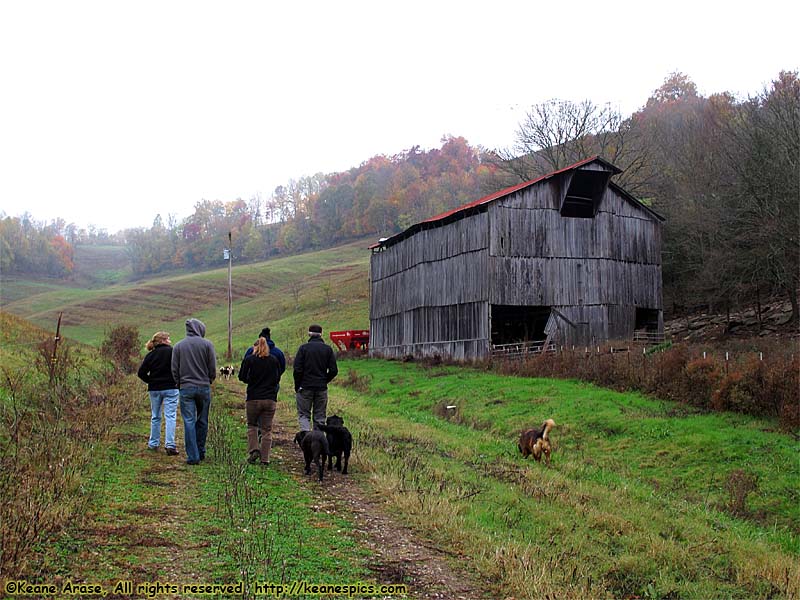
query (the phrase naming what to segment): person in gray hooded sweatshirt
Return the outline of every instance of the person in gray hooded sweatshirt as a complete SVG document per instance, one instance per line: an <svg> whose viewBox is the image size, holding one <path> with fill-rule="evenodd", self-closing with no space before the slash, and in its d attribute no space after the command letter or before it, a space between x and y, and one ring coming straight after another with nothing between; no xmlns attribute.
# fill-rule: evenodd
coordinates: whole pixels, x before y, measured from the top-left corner
<svg viewBox="0 0 800 600"><path fill-rule="evenodd" d="M174 380L179 386L180 409L184 426L184 441L188 465L195 465L205 458L209 411L211 400L211 386L216 376L216 353L212 342L204 338L206 331L205 325L197 319L191 318L186 320L186 337L175 345L172 352L171 368Z"/></svg>

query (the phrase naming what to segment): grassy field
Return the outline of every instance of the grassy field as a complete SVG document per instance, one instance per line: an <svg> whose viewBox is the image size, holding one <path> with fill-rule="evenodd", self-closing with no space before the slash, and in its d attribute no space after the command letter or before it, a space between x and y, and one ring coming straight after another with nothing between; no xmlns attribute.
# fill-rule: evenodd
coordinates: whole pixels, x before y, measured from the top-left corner
<svg viewBox="0 0 800 600"><path fill-rule="evenodd" d="M365 360L344 363L342 383L350 383L338 401L357 434L361 460L368 463L373 485L380 489L398 515L463 555L486 580L499 580L504 593L521 597L600 597L707 598L796 597L800 590L800 522L798 445L786 436L772 431L773 423L729 414L692 414L675 405L630 394L616 393L575 382L498 376L474 370ZM523 461L515 446L520 429L539 425L546 417L556 420L552 466ZM754 485L742 487L743 478Z"/></svg>
<svg viewBox="0 0 800 600"><path fill-rule="evenodd" d="M131 277L132 271L127 250L124 246L106 245L77 245L74 250L74 261L73 279L85 287L98 287L118 283Z"/></svg>
<svg viewBox="0 0 800 600"><path fill-rule="evenodd" d="M208 459L198 467L186 466L182 457L171 457L146 450L149 416L145 401L139 403L129 422L116 430L115 440L93 467L91 476L92 500L83 519L65 530L53 544L40 546L42 581L71 579L99 583L111 591L117 581L187 583L244 583L245 598L254 598L254 581L283 583L302 580L319 583L350 583L375 580L367 568L368 556L353 535L353 526L346 516L317 510L319 486L313 480L300 480L281 465L295 460L293 447L275 448L272 469L246 464L242 401L238 384L216 386L210 423ZM289 404L282 402L279 420L290 420ZM179 418L177 438L181 447L182 427Z"/></svg>
<svg viewBox="0 0 800 600"><path fill-rule="evenodd" d="M52 384L47 384L47 361L37 360L39 342L49 337L44 331L11 314L0 311L0 359L3 365L0 391L0 584L21 578L31 583L64 586L66 582L100 584L110 598L149 597L146 593L113 593L117 582L188 584L243 582L245 599L255 597L254 582L288 583L302 581L319 584L386 583L370 570L371 558L346 511L329 509L317 482L298 473L298 451L285 439L296 430L289 386L282 392L277 427L286 433L274 449L270 469L246 464L243 387L237 380L215 384L207 460L197 468L185 465L185 454L175 457L147 450L149 407L145 386L132 375L113 383L95 349L69 342L61 346L71 358ZM179 417L176 435L179 449L183 451L182 424ZM192 594L168 593L157 597L184 598ZM76 596L66 593L48 597Z"/></svg>
<svg viewBox="0 0 800 600"><path fill-rule="evenodd" d="M3 308L48 330L54 330L59 311L64 311L63 327L64 335L88 344L98 345L109 328L122 324L138 327L143 339L158 330L169 330L176 341L183 338L185 318L194 316L207 324L207 337L215 343L220 357L227 351L227 291L228 281L227 268L204 272L164 277L91 289L48 284L34 284L21 280L3 281ZM327 330L368 328L368 269L369 253L364 241L333 249L233 267L233 355L240 358L265 324L270 326L275 340L283 347L295 349L303 341L309 324L318 321Z"/></svg>
<svg viewBox="0 0 800 600"><path fill-rule="evenodd" d="M683 405L568 381L503 376L484 369L351 359L340 361L341 373L331 390L330 411L345 415L356 441L349 485L379 498L381 508L416 535L416 542L452 559L450 568L474 574L482 590L468 597L525 598L800 598L800 448L791 435L779 432L775 421L725 413L702 413ZM148 415L143 393L134 409L81 457L89 470L69 489L89 489L92 502L83 521L45 539L37 549L47 574L108 582L115 578L230 581L301 577L321 582L380 579L369 567L370 554L346 504L327 512L337 491L298 477L296 447L276 446L274 468L259 472L243 465L242 390L238 382L217 383L209 463L193 470L143 450ZM0 358L7 374L33 371L39 341L54 329L58 312L64 311L64 333L72 339L99 347L108 328L120 324L135 325L144 339L164 328L181 340L188 315L204 320L221 359L227 347L227 269L88 288L3 279L3 308L16 316L0 312ZM368 250L364 241L339 248L234 267L234 364L264 325L269 325L278 344L292 355L311 322L320 322L326 331L368 327ZM546 417L555 419L553 460L550 467L520 458L515 441L521 429L539 425ZM279 418L285 430L294 427L290 380L285 378ZM21 394L8 390L8 380L0 383L5 428L15 423L8 400ZM74 344L78 367L98 370L92 350ZM303 540L318 536L322 554L310 553ZM142 388L137 380L128 380L128 390ZM41 373L29 388L42 389Z"/></svg>

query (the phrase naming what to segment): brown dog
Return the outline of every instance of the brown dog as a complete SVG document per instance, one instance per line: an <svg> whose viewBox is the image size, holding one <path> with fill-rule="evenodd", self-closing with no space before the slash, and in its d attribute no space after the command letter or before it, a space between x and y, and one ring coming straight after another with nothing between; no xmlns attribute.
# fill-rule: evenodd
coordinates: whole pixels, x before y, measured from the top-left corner
<svg viewBox="0 0 800 600"><path fill-rule="evenodd" d="M519 440L518 447L524 458L532 454L536 461L540 461L544 454L546 465L550 463L551 446L548 437L549 432L555 424L554 419L546 419L540 429L530 429L522 432Z"/></svg>

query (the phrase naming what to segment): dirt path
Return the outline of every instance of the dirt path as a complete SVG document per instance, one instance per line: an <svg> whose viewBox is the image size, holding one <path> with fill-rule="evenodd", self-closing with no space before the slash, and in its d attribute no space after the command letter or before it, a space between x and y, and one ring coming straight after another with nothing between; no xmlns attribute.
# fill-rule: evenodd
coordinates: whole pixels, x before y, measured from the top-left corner
<svg viewBox="0 0 800 600"><path fill-rule="evenodd" d="M162 447L158 452L147 450L147 433L125 431L117 435L98 476L96 496L80 525L71 531L66 545L74 552L66 557L69 562L69 573L55 578L56 584L65 581L102 584L109 593L106 598L143 598L147 593L136 593L138 584L179 583L203 580L194 557L210 544L203 536L188 533L188 524L196 522L196 478L185 463L185 455L167 456ZM134 593L112 593L118 581L132 581ZM160 598L180 598L180 595L161 595ZM182 439L182 430L179 424L178 439ZM147 414L141 421L147 423Z"/></svg>
<svg viewBox="0 0 800 600"><path fill-rule="evenodd" d="M198 521L197 488L200 484L199 469L214 469L213 461L198 467L188 467L185 462L181 419L179 415L176 437L180 456L167 456L162 449L154 453L146 449L148 414L142 409L133 425L120 432L108 456L97 490L98 496L82 525L74 530L67 546L71 550L69 574L56 579L59 583L69 577L73 582L101 583L110 590L117 580L130 580L135 585L157 582L168 583L208 582L199 557L209 554L213 532L204 530ZM408 585L408 598L474 600L494 597L458 564L461 557L436 545L402 524L387 511L381 499L369 490L367 474L351 461L351 475L344 476L334 470L326 473L322 484L303 473L302 452L292 441L297 428L294 407L282 396L274 429L271 467L289 474L318 498L313 507L316 512L340 515L353 522L356 542L369 550L370 558L367 565L377 583ZM229 399L243 396L243 386L233 380L218 383L217 401L233 419L243 420L243 410ZM109 594L108 598L144 598L145 594ZM158 598L178 598L182 596L159 595Z"/></svg>
<svg viewBox="0 0 800 600"><path fill-rule="evenodd" d="M379 584L402 583L409 587L409 597L427 599L482 600L495 597L491 592L458 564L460 556L441 548L401 523L386 510L381 499L369 490L366 473L358 473L358 466L351 461L348 476L335 471L326 471L324 480L320 485L314 475L305 475L302 453L293 442L297 427L295 410L284 401L279 408L273 430L273 453L271 457L272 467L289 473L303 484L320 490L315 509L321 512L342 514L354 522L357 540L372 553L368 566Z"/></svg>

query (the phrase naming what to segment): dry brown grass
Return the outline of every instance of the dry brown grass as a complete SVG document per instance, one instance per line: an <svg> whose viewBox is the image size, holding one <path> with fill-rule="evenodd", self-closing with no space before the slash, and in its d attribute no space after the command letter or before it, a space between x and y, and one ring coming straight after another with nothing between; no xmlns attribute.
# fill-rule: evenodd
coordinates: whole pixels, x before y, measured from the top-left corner
<svg viewBox="0 0 800 600"><path fill-rule="evenodd" d="M658 352L643 353L641 349L614 353L614 342L598 348L565 350L550 354L539 354L522 361L518 360L496 362L496 369L502 373L531 377L575 378L620 391L635 390L707 410L731 411L758 416L777 416L783 429L794 432L800 425L800 354L795 346L764 345L763 360L760 353L748 347L729 352L684 344L677 344ZM628 343L619 342L616 347L628 347Z"/></svg>
<svg viewBox="0 0 800 600"><path fill-rule="evenodd" d="M76 358L67 345L59 350L58 363L51 386L45 361L38 361L38 365L23 371L3 370L6 399L0 406L0 578L36 575L33 551L37 543L55 534L80 515L91 495L85 487L94 451L104 443L114 424L122 422L131 411L135 387L126 382L105 387L87 371L85 362ZM45 343L41 356L51 351Z"/></svg>

